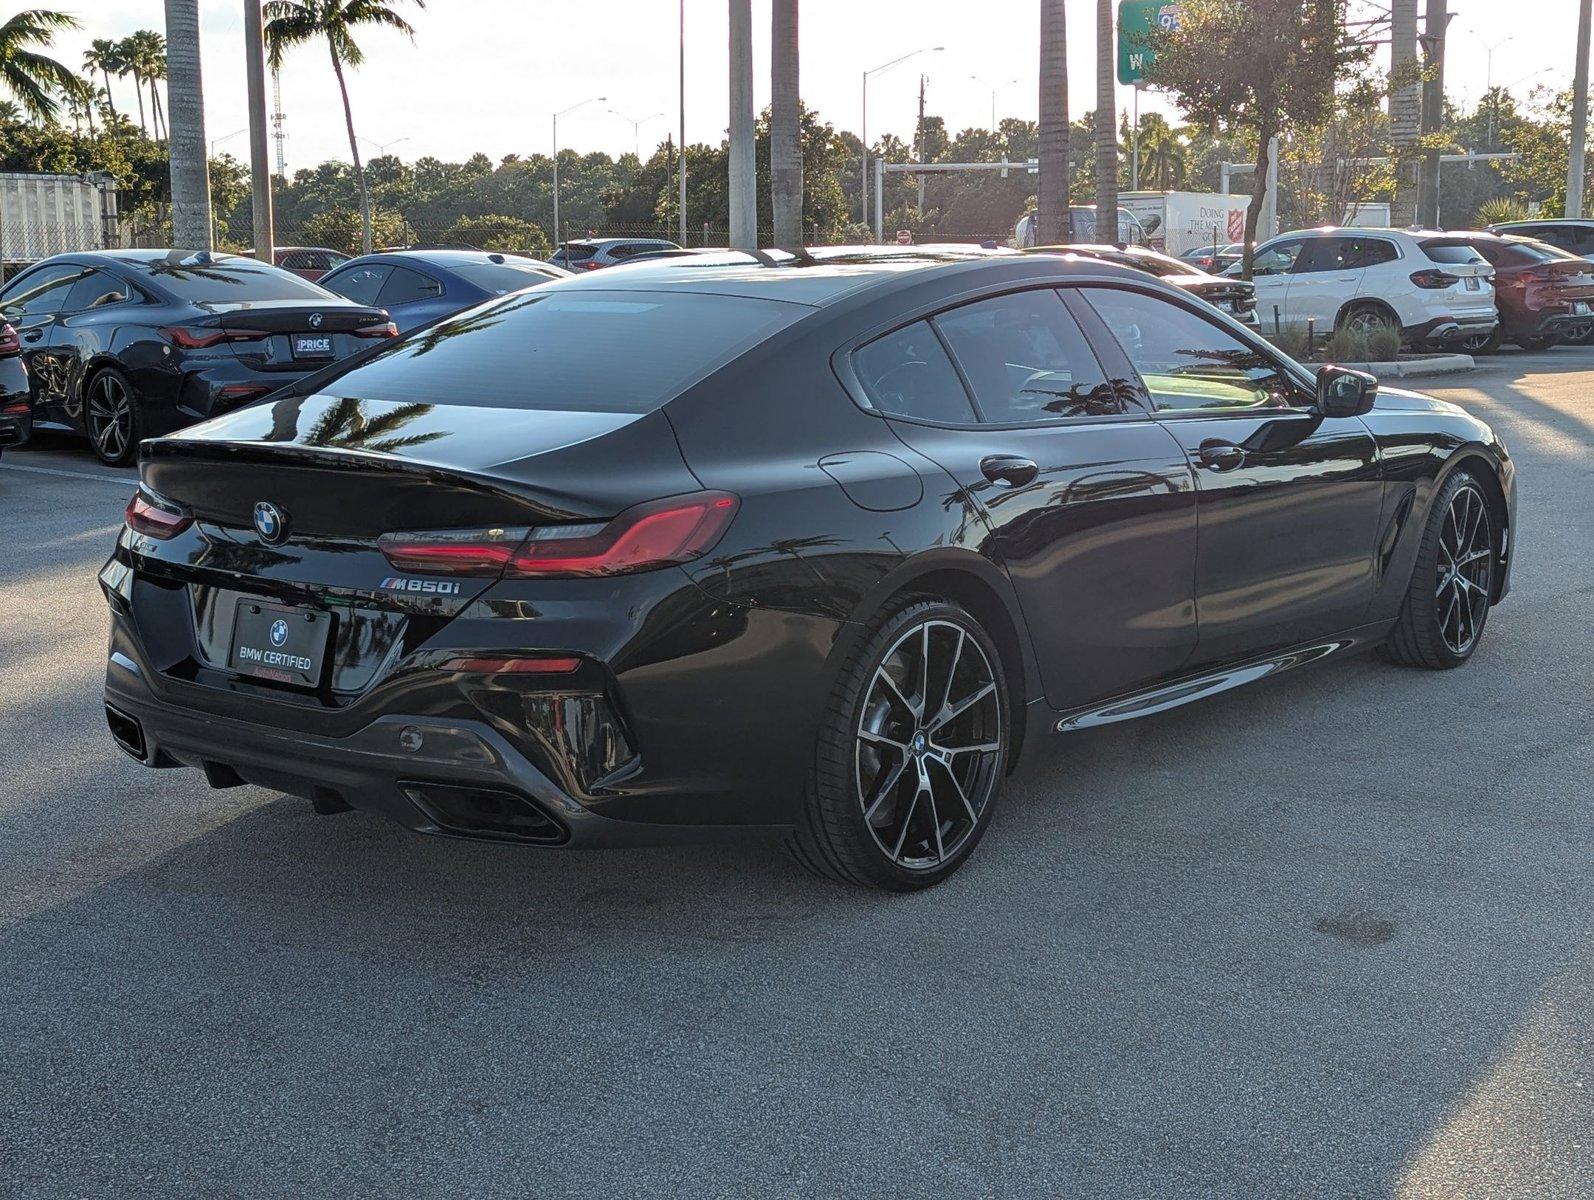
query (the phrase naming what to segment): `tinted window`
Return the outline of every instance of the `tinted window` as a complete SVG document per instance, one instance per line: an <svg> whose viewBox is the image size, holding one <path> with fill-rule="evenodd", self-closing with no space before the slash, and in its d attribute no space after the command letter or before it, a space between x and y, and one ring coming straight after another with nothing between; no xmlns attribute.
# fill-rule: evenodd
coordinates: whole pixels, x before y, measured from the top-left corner
<svg viewBox="0 0 1594 1200"><path fill-rule="evenodd" d="M547 289L509 297L448 319L395 344L321 388L333 396L540 410L623 412L649 412L714 369L811 311L805 306L761 299L698 294Z"/></svg>
<svg viewBox="0 0 1594 1200"><path fill-rule="evenodd" d="M1154 406L1158 411L1238 409L1291 406L1298 401L1298 388L1274 359L1193 312L1160 298L1118 289L1088 288L1081 289L1108 325L1146 385Z"/></svg>
<svg viewBox="0 0 1594 1200"><path fill-rule="evenodd" d="M436 297L442 293L441 283L421 273L405 267L394 267L379 292L378 303L383 306L399 305Z"/></svg>
<svg viewBox="0 0 1594 1200"><path fill-rule="evenodd" d="M854 352L853 366L873 404L882 412L921 419L968 424L976 419L965 389L941 343L927 322L920 321L876 340Z"/></svg>
<svg viewBox="0 0 1594 1200"><path fill-rule="evenodd" d="M1383 262L1392 261L1398 256L1392 244L1381 239L1369 239L1349 237L1323 237L1307 241L1302 259L1295 268L1296 274L1305 273L1357 269Z"/></svg>
<svg viewBox="0 0 1594 1200"><path fill-rule="evenodd" d="M74 313L124 302L129 298L128 288L123 282L101 271L90 271L78 280L67 295L63 308L65 312Z"/></svg>
<svg viewBox="0 0 1594 1200"><path fill-rule="evenodd" d="M560 250L560 257L572 262L580 262L592 258L597 252L597 248L589 244L582 244L578 245L568 245Z"/></svg>
<svg viewBox="0 0 1594 1200"><path fill-rule="evenodd" d="M518 264L507 262L500 264L491 262L462 264L453 267L453 272L467 282L492 294L502 294L535 285L559 277L529 264Z"/></svg>
<svg viewBox="0 0 1594 1200"><path fill-rule="evenodd" d="M1486 261L1483 255L1469 243L1461 241L1441 241L1434 238L1419 243L1427 257L1435 263L1448 264L1477 264Z"/></svg>
<svg viewBox="0 0 1594 1200"><path fill-rule="evenodd" d="M990 423L1033 422L1066 417L1121 414L1124 405L1107 382L1086 342L1057 293L1049 290L1036 290L980 301L940 314L934 319L968 380L982 419Z"/></svg>
<svg viewBox="0 0 1594 1200"><path fill-rule="evenodd" d="M311 252L300 250L281 253L277 264L284 269L293 270L312 269L315 265Z"/></svg>
<svg viewBox="0 0 1594 1200"><path fill-rule="evenodd" d="M40 268L16 280L4 291L0 306L5 320L14 322L24 318L46 315L60 311L71 288L84 271L82 267L62 264Z"/></svg>
<svg viewBox="0 0 1594 1200"><path fill-rule="evenodd" d="M328 289L358 303L374 305L384 282L393 268L383 263L350 267L322 279L322 285Z"/></svg>
<svg viewBox="0 0 1594 1200"><path fill-rule="evenodd" d="M1256 252L1253 261L1253 276L1284 274L1293 270L1305 244L1303 240L1297 239L1274 244Z"/></svg>
<svg viewBox="0 0 1594 1200"><path fill-rule="evenodd" d="M326 293L322 288L286 270L248 259L228 258L206 263L186 257L180 260L147 262L139 264L160 286L180 299L193 303L219 303L266 300L301 300L311 303L326 300Z"/></svg>
<svg viewBox="0 0 1594 1200"><path fill-rule="evenodd" d="M1370 239L1360 244L1359 265L1371 267L1398 259L1399 253L1393 243L1380 239Z"/></svg>

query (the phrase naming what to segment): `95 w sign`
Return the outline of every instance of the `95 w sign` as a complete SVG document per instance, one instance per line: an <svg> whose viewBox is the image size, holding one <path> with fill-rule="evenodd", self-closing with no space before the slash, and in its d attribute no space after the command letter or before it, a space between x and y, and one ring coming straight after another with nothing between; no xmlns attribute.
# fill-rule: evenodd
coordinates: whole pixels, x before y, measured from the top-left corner
<svg viewBox="0 0 1594 1200"><path fill-rule="evenodd" d="M1178 28L1179 8L1169 0L1119 0L1117 43L1118 51L1117 77L1121 84L1130 85L1142 82L1154 58L1149 42L1153 30Z"/></svg>

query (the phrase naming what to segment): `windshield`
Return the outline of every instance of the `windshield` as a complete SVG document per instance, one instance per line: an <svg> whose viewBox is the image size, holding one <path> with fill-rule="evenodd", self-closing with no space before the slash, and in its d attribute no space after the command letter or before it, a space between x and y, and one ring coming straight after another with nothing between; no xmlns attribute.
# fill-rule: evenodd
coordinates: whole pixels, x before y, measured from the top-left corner
<svg viewBox="0 0 1594 1200"><path fill-rule="evenodd" d="M288 271L249 259L227 258L207 263L187 256L182 259L137 263L162 288L182 300L197 304L289 300L300 300L310 303L324 302L331 298L326 290Z"/></svg>
<svg viewBox="0 0 1594 1200"><path fill-rule="evenodd" d="M443 321L401 341L323 386L321 392L340 397L558 411L645 413L811 310L805 306L763 299L675 292L538 289L495 301Z"/></svg>

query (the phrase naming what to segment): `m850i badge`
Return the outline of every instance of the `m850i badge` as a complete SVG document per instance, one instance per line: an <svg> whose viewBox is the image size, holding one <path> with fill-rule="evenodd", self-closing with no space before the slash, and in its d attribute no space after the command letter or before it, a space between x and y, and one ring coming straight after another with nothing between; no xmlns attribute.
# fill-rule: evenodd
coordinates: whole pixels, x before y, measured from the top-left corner
<svg viewBox="0 0 1594 1200"><path fill-rule="evenodd" d="M383 590L394 590L409 593L440 595L456 595L460 593L460 583L456 581L444 581L425 579L397 577L387 577L382 580L379 586Z"/></svg>

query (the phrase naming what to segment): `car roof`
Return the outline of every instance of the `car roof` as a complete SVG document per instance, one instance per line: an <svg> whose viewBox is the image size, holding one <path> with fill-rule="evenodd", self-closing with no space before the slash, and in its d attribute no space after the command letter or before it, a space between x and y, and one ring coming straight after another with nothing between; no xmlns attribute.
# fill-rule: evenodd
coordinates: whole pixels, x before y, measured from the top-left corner
<svg viewBox="0 0 1594 1200"><path fill-rule="evenodd" d="M595 237L591 238L578 238L566 239L561 245L588 246L598 249L617 244L644 244L675 248L676 244L666 239L651 237Z"/></svg>
<svg viewBox="0 0 1594 1200"><path fill-rule="evenodd" d="M525 255L513 252L453 249L425 250L408 249L377 251L338 265L340 270L372 262L386 262L397 264L408 262L424 263L445 269L452 267L486 262L543 267L553 271L562 270L553 264Z"/></svg>
<svg viewBox="0 0 1594 1200"><path fill-rule="evenodd" d="M1594 218L1569 218L1565 217L1555 218L1526 218L1492 223L1492 228L1508 228L1516 226L1567 225L1569 226L1594 224Z"/></svg>
<svg viewBox="0 0 1594 1200"><path fill-rule="evenodd" d="M561 290L611 291L675 291L766 299L823 307L867 291L882 292L911 285L930 276L966 275L968 285L1035 278L1042 263L1067 276L1149 279L1142 271L1097 259L995 252L954 254L938 248L891 247L892 253L868 253L885 247L834 247L780 259L765 251L766 264L740 252L727 252L722 261L664 259L574 276L551 285ZM835 254L841 248L853 253Z"/></svg>

